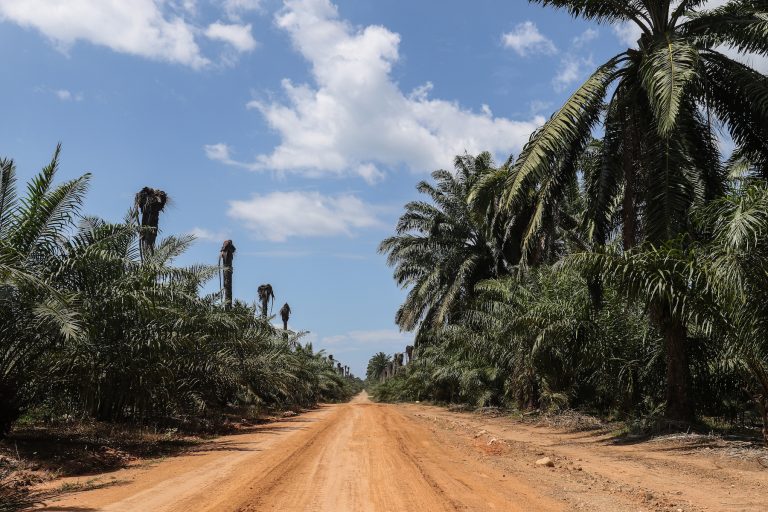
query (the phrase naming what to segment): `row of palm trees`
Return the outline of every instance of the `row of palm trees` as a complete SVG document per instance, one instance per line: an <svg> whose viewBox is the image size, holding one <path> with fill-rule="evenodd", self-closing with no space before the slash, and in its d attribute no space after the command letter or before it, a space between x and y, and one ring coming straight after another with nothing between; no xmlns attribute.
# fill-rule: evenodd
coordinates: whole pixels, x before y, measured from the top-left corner
<svg viewBox="0 0 768 512"><path fill-rule="evenodd" d="M161 190L144 187L136 194L134 206L137 217L141 215L139 225L142 229L139 236L141 249L149 254L154 253L154 247L159 227L159 215L164 209L169 199L167 193ZM229 239L223 242L219 255L220 279L220 293L223 298L224 310L231 310L233 301L233 293L234 255L236 248L233 241ZM271 284L267 283L259 286L257 292L262 318L267 319L271 316L270 300L274 305L275 295L274 290ZM353 378L350 367L334 360L333 355L328 355L328 361L332 367L336 363L336 371L339 375L349 378ZM281 308L279 312L283 325L283 329L287 340L288 324L292 311L290 305L286 302Z"/></svg>
<svg viewBox="0 0 768 512"><path fill-rule="evenodd" d="M135 204L122 222L114 223L80 214L90 175L56 185L55 180L61 148L57 148L50 163L28 183L25 195L18 192L14 161L0 158L0 435L5 435L20 415L30 412L46 418L77 417L113 421L184 423L195 416L216 423L231 409L245 415L248 410L309 406L319 401L344 400L356 389L354 379L345 379L323 353L300 343L304 333L286 330L291 308L286 304L281 311L285 329L281 332L271 325L264 296L274 297L274 291L267 285L268 294L260 292L261 308L231 298L233 244L229 240L221 250L225 290L201 296L203 285L220 271L216 265L175 266L173 262L195 241L191 235L158 237L160 217L169 199L165 192L145 187L136 196Z"/></svg>
<svg viewBox="0 0 768 512"><path fill-rule="evenodd" d="M413 353L414 347L411 345L407 345L404 352L400 353L396 352L390 356L382 352L377 353L369 360L366 371L366 379L372 382L385 382L389 379L397 375L404 367L409 365L413 359Z"/></svg>
<svg viewBox="0 0 768 512"><path fill-rule="evenodd" d="M725 53L725 47L743 54L768 55L768 4L763 0L733 0L711 10L698 0L671 1L531 0L598 23L633 23L642 33L636 45L602 63L532 137L517 157L497 166L489 154L457 156L455 172L439 171L417 187L429 200L409 203L397 226L397 234L381 242L397 282L410 290L395 319L401 329L416 330L417 363L409 369L416 376L406 395L423 394L457 400L511 401L522 407L556 403L580 404L604 410L661 410L670 422L691 423L697 414L722 411L746 398L740 388L750 389L753 406L766 414L766 319L761 305L768 261L763 251L768 228L764 211L768 173L768 77ZM724 131L737 149L725 159L718 137Z"/></svg>

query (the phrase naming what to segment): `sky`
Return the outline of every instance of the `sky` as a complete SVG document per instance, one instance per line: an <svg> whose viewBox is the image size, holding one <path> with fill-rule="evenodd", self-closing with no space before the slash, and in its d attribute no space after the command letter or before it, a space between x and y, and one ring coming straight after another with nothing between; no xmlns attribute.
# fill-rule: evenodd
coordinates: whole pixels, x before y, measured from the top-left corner
<svg viewBox="0 0 768 512"><path fill-rule="evenodd" d="M0 57L4 67L0 83L0 155L15 159L20 180L28 179L47 162L58 141L63 145L59 180L93 173L85 213L116 221L122 219L132 204L134 194L145 185L167 191L173 202L159 220L163 234L194 233L198 241L177 263L215 263L223 239L235 240L234 295L251 303L260 284L271 283L277 295L276 312L285 301L292 307L291 329L309 331L306 339L364 376L366 363L374 352L401 353L413 334L398 331L393 315L404 297L376 246L392 232L404 204L418 196L414 186L432 171L451 167L454 155L490 150L500 162L519 151L530 135L598 65L636 41L638 35L628 26L598 26L522 0L221 0L0 0Z"/></svg>

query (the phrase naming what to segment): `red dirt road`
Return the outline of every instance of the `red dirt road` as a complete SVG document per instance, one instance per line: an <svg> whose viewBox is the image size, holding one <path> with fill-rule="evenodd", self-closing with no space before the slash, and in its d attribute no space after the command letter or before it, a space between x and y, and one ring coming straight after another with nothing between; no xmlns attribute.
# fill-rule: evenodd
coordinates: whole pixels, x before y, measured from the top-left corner
<svg viewBox="0 0 768 512"><path fill-rule="evenodd" d="M364 393L348 404L327 406L303 415L261 427L248 433L220 438L189 454L99 476L100 482L115 481L113 486L71 494L40 509L50 511L172 512L237 511L316 511L321 512L432 511L635 511L768 510L768 472L756 463L734 461L721 455L669 451L666 446L613 446L593 434L574 434L523 425L508 419L454 413L428 406L373 404ZM538 467L533 462L545 454L555 460L555 468Z"/></svg>

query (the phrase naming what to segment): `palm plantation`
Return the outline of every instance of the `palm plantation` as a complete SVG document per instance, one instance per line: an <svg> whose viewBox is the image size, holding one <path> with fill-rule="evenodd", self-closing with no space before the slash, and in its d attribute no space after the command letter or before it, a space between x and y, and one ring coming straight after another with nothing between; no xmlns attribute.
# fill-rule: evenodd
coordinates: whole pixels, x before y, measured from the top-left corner
<svg viewBox="0 0 768 512"><path fill-rule="evenodd" d="M755 162L767 162L768 83L763 75L721 53L722 44L759 54L768 54L768 27L764 19L765 2L733 2L712 11L692 11L705 2L631 2L626 4L592 1L543 1L539 3L567 10L573 15L601 22L634 22L642 32L637 48L620 53L601 66L533 137L516 162L516 168L506 181L503 202L509 206L526 200L534 189L537 212L527 230L534 233L545 213L562 198L568 182L577 179L578 159L588 147L598 123L604 132L594 171L584 174L589 192L586 223L594 243L603 245L620 236L625 251L645 242L656 245L691 231L688 214L693 206L703 204L723 194L725 187L722 160L715 137L715 118L722 122L739 148ZM687 421L693 418L687 350L687 328L673 305L658 297L649 306L649 314L663 336L667 363L667 412L670 418Z"/></svg>
<svg viewBox="0 0 768 512"><path fill-rule="evenodd" d="M225 243L221 256L229 273L227 299L222 307L218 293L208 296L199 294L204 283L216 275L216 265L175 266L174 262L193 242L191 235L158 237L157 222L166 194L146 188L138 195L136 205L149 222L137 227L129 215L123 224L82 216L79 209L87 190L89 175L56 186L55 181L60 149L56 149L50 164L28 184L25 196L18 193L13 160L2 160L2 186L0 190L0 330L3 342L0 348L0 426L4 435L22 413L41 405L73 415L120 422L172 421L182 415L199 414L213 418L230 409L306 406L321 400L340 400L350 395L350 384L338 376L322 352L316 353L310 345L294 351L302 334L284 338L252 307L231 298L231 267L234 245Z"/></svg>
<svg viewBox="0 0 768 512"><path fill-rule="evenodd" d="M405 296L393 319L400 330L414 333L413 344L372 355L365 370L368 388L378 401L422 401L519 412L521 417L575 410L604 419L620 421L628 432L647 434L723 426L755 431L759 425L768 446L768 76L745 63L753 56L768 57L768 0L529 0L533 4L605 26L631 27L639 36L635 44L598 65L516 154L498 162L490 152L455 155L452 170L438 169L415 187L421 198L405 204L393 232L378 245ZM82 211L91 175L57 183L61 147L56 148L49 163L21 188L13 159L0 159L0 438L14 435L22 424L55 420L190 432L200 423L217 427L240 420L346 401L363 388L349 366L307 343L305 333L288 328L293 312L287 302L279 309L282 329L271 324L276 293L271 284L259 284L252 304L233 295L235 245L227 239L209 263L181 265L195 237L163 233L170 194L148 186L141 189L118 222L92 217ZM15 509L31 504L25 484L14 489ZM0 467L0 500L8 490L5 467ZM206 284L219 278L218 289L206 291ZM365 404L370 413L390 407Z"/></svg>
<svg viewBox="0 0 768 512"><path fill-rule="evenodd" d="M710 381L735 378L757 390L765 380L764 336L757 336L760 293L746 283L763 281L742 273L764 268L765 256L741 265L744 249L758 247L767 224L757 199L768 175L768 78L732 57L734 52L768 55L768 4L762 1L736 1L705 11L703 1L662 1L532 0L578 17L606 24L634 23L641 35L636 45L604 62L530 139L518 157L496 167L488 155L456 157L456 173L435 172L436 187L425 182L418 187L432 202L409 203L394 236L380 245L395 268L395 281L411 290L395 319L403 329L417 329L414 380L398 383L409 396L425 393L421 364L451 389L447 396L490 402L510 402L524 408L557 403L637 413L648 403L660 403L667 420L687 424L699 413L717 414L719 401L735 400L742 394L738 384L713 392ZM717 139L719 130L727 132L737 147L732 159L726 163ZM753 391L756 406L763 415L765 391ZM713 355L723 363L718 369L706 363ZM611 389L611 375L620 375L620 387ZM749 363L736 355L747 345ZM449 350L432 354L433 345ZM753 201L747 215L743 201Z"/></svg>

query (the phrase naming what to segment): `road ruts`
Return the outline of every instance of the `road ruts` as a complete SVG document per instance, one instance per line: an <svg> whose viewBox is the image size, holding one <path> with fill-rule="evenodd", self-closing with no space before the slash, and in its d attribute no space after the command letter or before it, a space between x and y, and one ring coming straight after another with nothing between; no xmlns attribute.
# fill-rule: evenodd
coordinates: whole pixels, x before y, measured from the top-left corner
<svg viewBox="0 0 768 512"><path fill-rule="evenodd" d="M328 406L301 416L267 426L257 432L221 438L199 453L168 460L132 475L128 483L75 495L49 505L44 511L68 510L122 512L144 511L167 512L259 512L263 511L354 512L533 511L562 511L561 504L538 494L536 490L448 447L440 444L429 429L401 412L397 406L372 403L364 393L349 403Z"/></svg>

